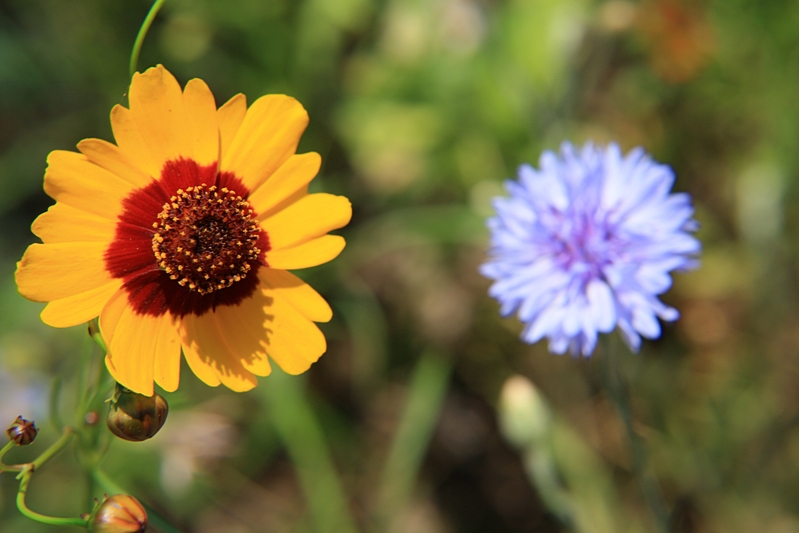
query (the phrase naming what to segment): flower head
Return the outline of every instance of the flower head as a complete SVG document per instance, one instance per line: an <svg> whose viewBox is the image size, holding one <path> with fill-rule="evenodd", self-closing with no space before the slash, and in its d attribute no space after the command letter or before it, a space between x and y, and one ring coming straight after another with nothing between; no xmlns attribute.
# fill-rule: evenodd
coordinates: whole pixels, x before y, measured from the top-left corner
<svg viewBox="0 0 799 533"><path fill-rule="evenodd" d="M16 279L20 294L34 301L47 302L41 320L54 327L76 326L97 316L108 351L106 362L111 375L123 386L140 394L153 395L153 381L169 392L178 389L181 351L195 375L210 386L224 385L238 392L255 387L256 377L271 373L270 358L289 374L303 373L327 349L324 336L313 322L327 322L333 313L327 303L309 286L286 270L315 266L335 258L345 246L343 238L325 234L347 224L352 214L348 199L328 194L308 194L307 188L322 163L317 153L294 154L309 117L297 100L280 94L261 97L248 108L244 95L238 94L218 109L208 85L195 78L183 88L165 68L159 66L134 75L129 92L130 107L114 106L110 116L116 144L90 138L78 143L79 153L58 150L49 154L44 189L57 202L34 222L33 231L44 243L31 245L18 265Z"/></svg>
<svg viewBox="0 0 799 533"><path fill-rule="evenodd" d="M146 511L138 500L131 496L123 494L117 494L110 497L105 497L92 513L88 520L87 526L90 533L143 533L147 528L148 519Z"/></svg>
<svg viewBox="0 0 799 533"><path fill-rule="evenodd" d="M518 181L505 182L510 198L497 198L494 203L497 216L488 220L491 237L490 258L481 268L482 274L496 281L488 292L501 303L501 314L506 316L516 311L520 320L526 324L521 336L529 344L548 336L550 351L561 354L567 351L589 355L594 351L598 333L608 333L618 325L628 345L636 352L640 347L641 336L651 339L659 337L661 330L658 320L673 321L679 316L676 310L663 304L657 297L671 286L670 271L694 268L701 245L691 234L697 228L689 195L683 193L669 194L675 177L670 167L654 162L640 147L623 156L616 143L600 149L589 142L578 153L570 143L563 143L560 156L548 151L541 156L539 171L526 164L519 169Z"/></svg>

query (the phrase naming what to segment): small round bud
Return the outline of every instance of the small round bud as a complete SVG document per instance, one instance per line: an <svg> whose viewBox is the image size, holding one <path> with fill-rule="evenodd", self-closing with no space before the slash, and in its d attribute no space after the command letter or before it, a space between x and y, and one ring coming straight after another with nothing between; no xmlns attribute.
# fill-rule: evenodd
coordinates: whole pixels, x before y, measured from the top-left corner
<svg viewBox="0 0 799 533"><path fill-rule="evenodd" d="M100 420L100 416L98 412L94 410L87 412L84 417L84 424L87 426L93 426L97 424Z"/></svg>
<svg viewBox="0 0 799 533"><path fill-rule="evenodd" d="M544 398L530 380L520 375L515 375L508 378L502 389L499 404L499 409L500 426L506 438L514 445L520 448L524 448L545 438L551 433L552 419L550 410Z"/></svg>
<svg viewBox="0 0 799 533"><path fill-rule="evenodd" d="M147 396L133 392L117 384L116 392L110 402L110 407L107 419L108 428L117 436L123 439L131 441L141 441L151 438L158 432L165 422L168 412L168 405L165 399L159 395Z"/></svg>
<svg viewBox="0 0 799 533"><path fill-rule="evenodd" d="M103 502L93 511L88 523L88 529L90 533L143 533L147 526L147 514L140 502L132 496L120 494L109 497L105 497Z"/></svg>
<svg viewBox="0 0 799 533"><path fill-rule="evenodd" d="M23 446L31 444L35 439L38 433L38 430L33 421L29 421L18 416L12 425L7 429L6 434L10 440L19 446Z"/></svg>

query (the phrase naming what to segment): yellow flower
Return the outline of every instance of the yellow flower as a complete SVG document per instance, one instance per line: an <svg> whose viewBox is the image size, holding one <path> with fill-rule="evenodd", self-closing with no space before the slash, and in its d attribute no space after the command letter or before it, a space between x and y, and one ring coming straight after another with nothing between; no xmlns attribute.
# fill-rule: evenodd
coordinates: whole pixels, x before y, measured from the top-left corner
<svg viewBox="0 0 799 533"><path fill-rule="evenodd" d="M247 108L245 96L239 94L217 109L212 93L203 81L193 78L183 89L169 72L159 65L133 77L129 94L130 109L117 105L110 114L116 145L99 139L84 139L77 146L80 153L56 150L49 155L43 188L57 203L35 221L31 229L44 243L31 245L17 266L16 281L21 295L37 302L49 302L40 316L44 322L55 327L71 327L97 317L108 349L106 364L113 377L125 387L140 394L153 395L153 381L169 392L178 389L181 350L193 372L209 386L224 385L235 391L247 391L271 371L269 357L289 374L301 374L326 351L326 340L314 322L327 322L333 312L317 291L286 270L316 266L337 257L345 245L343 237L325 234L350 222L351 204L343 196L307 193L308 184L318 172L322 160L317 153L294 154L309 118L297 100L283 95L264 95Z"/></svg>

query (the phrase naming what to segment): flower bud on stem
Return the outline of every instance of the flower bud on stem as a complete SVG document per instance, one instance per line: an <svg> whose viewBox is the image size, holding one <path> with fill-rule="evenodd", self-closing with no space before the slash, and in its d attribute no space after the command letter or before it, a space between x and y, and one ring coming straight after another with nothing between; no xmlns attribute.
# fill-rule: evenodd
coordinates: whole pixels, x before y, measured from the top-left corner
<svg viewBox="0 0 799 533"><path fill-rule="evenodd" d="M145 38L151 26L159 11L165 2L165 0L156 0L153 4L144 21L137 35L132 51L129 66L129 71L131 78L137 70L139 55Z"/></svg>
<svg viewBox="0 0 799 533"><path fill-rule="evenodd" d="M18 416L12 425L7 429L6 434L11 442L12 442L18 446L25 446L33 443L38 433L35 423Z"/></svg>
<svg viewBox="0 0 799 533"><path fill-rule="evenodd" d="M604 335L602 339L601 368L601 377L606 393L614 405L624 426L632 457L632 473L637 480L647 506L651 514L657 533L667 533L669 529L669 514L658 483L647 464L647 453L641 438L636 432L633 426L633 416L628 383L619 367L621 363L616 348L615 335Z"/></svg>
<svg viewBox="0 0 799 533"><path fill-rule="evenodd" d="M108 428L114 435L125 440L134 441L142 441L153 437L161 428L164 424L168 414L168 405L165 399L159 395L147 396L133 392L117 384L114 394L110 401L110 406L107 421Z"/></svg>
<svg viewBox="0 0 799 533"><path fill-rule="evenodd" d="M7 471L23 471L23 465L7 465L2 462L2 457L11 449L15 447L28 445L32 443L38 433L35 423L18 416L16 420L12 423L6 431L9 441L0 451L0 472Z"/></svg>
<svg viewBox="0 0 799 533"><path fill-rule="evenodd" d="M105 496L102 502L97 505L88 520L88 526L90 533L141 533L145 531L148 521L147 513L139 501L134 497L124 494L118 494L110 497Z"/></svg>

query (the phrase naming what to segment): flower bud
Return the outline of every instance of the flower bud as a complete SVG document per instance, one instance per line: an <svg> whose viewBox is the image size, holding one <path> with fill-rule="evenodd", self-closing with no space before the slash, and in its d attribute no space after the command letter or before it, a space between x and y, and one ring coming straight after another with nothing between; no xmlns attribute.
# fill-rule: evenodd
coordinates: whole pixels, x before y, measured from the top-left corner
<svg viewBox="0 0 799 533"><path fill-rule="evenodd" d="M94 410L91 410L86 413L84 417L84 424L87 426L93 426L97 424L100 420L100 416L98 412Z"/></svg>
<svg viewBox="0 0 799 533"><path fill-rule="evenodd" d="M33 421L29 421L18 416L12 425L7 429L6 434L10 440L19 446L24 446L32 443L35 439L38 433L38 430Z"/></svg>
<svg viewBox="0 0 799 533"><path fill-rule="evenodd" d="M501 391L499 406L500 424L503 434L515 447L524 448L545 438L550 433L552 423L551 414L546 402L536 387L526 378L520 375L510 377L505 383Z"/></svg>
<svg viewBox="0 0 799 533"><path fill-rule="evenodd" d="M117 436L123 439L131 441L141 441L151 438L158 432L165 422L168 412L168 405L165 399L159 395L147 396L133 392L117 384L114 396L111 400L107 421L108 428Z"/></svg>
<svg viewBox="0 0 799 533"><path fill-rule="evenodd" d="M103 502L93 511L88 523L88 529L90 533L143 533L147 526L147 514L140 502L132 496L120 494L109 497L105 497Z"/></svg>

